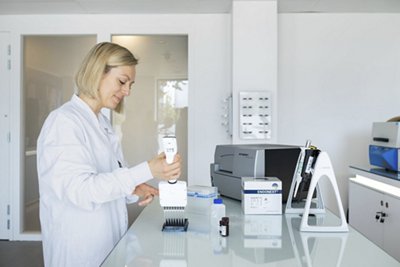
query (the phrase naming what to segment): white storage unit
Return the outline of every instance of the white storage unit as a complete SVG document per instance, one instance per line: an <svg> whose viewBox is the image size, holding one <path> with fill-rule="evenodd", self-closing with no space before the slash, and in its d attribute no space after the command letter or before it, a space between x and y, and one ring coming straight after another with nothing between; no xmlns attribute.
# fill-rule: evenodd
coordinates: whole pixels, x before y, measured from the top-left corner
<svg viewBox="0 0 400 267"><path fill-rule="evenodd" d="M400 233L399 229L400 215L400 188L386 183L362 176L357 175L349 180L349 224L400 262Z"/></svg>

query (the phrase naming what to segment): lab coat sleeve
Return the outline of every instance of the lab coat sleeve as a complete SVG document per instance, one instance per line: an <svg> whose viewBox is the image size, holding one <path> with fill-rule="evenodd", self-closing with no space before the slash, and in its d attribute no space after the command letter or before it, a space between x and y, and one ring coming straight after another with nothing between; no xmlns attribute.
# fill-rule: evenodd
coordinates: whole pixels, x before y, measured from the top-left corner
<svg viewBox="0 0 400 267"><path fill-rule="evenodd" d="M90 136L87 136L82 122L65 114L57 114L51 114L46 121L38 140L38 168L39 180L42 185L43 190L51 190L61 201L68 201L83 209L92 210L98 208L101 204L131 195L136 186L153 178L147 162L144 162L132 168L117 168L110 172L99 173L93 153L107 153L107 151L92 151L88 144Z"/></svg>
<svg viewBox="0 0 400 267"><path fill-rule="evenodd" d="M136 195L129 195L131 196L127 196L126 199L125 198L127 204L129 204L136 203L139 199L140 198Z"/></svg>

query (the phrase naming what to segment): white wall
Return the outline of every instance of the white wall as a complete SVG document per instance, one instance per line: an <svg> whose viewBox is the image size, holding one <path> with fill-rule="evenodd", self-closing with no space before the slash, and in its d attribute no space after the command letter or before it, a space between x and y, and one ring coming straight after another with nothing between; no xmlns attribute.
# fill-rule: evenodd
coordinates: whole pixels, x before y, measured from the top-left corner
<svg viewBox="0 0 400 267"><path fill-rule="evenodd" d="M335 170L345 208L347 210L349 165L367 165L372 121L383 121L400 114L400 14L280 14L279 19L279 65L278 69L279 77L278 105L279 109L279 135L278 142L303 145L306 139L311 139L315 145L328 152ZM328 206L332 206L333 197L329 196Z"/></svg>

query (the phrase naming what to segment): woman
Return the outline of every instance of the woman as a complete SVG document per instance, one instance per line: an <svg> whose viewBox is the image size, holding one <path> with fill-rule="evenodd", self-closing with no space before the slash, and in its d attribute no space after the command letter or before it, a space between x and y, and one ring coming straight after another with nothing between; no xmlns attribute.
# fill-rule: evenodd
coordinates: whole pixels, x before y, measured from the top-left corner
<svg viewBox="0 0 400 267"><path fill-rule="evenodd" d="M99 266L103 260L126 231L128 219L126 202L137 201L140 197L139 205L145 205L151 202L154 196L158 194L158 190L144 183L155 177L166 180L178 178L181 170L179 154L171 165L167 164L163 153L148 161L131 168L125 166L122 152L119 141L109 121L100 111L103 108L120 111L124 97L129 96L131 88L135 80L137 59L125 48L113 43L101 43L93 47L82 63L76 77L77 94L72 96L71 100L52 112L45 121L38 139L37 156L40 196L40 216L45 266Z"/></svg>

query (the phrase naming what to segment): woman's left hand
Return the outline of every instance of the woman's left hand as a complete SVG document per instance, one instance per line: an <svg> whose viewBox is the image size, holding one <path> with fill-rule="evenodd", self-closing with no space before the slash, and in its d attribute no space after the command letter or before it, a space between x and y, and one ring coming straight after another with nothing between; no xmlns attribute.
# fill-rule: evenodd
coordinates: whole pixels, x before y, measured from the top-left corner
<svg viewBox="0 0 400 267"><path fill-rule="evenodd" d="M159 195L159 190L147 184L143 183L139 185L138 185L132 193L138 196L142 199L138 204L140 206L144 206L149 204L154 198L154 196Z"/></svg>

